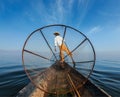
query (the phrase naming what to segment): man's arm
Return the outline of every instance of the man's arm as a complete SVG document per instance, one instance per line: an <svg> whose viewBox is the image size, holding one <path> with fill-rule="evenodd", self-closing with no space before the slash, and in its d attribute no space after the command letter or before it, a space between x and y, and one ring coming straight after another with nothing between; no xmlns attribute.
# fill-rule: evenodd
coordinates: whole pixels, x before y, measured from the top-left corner
<svg viewBox="0 0 120 97"><path fill-rule="evenodd" d="M56 45L54 49L55 51L56 53Z"/></svg>
<svg viewBox="0 0 120 97"><path fill-rule="evenodd" d="M54 48L55 52L56 51L57 43L56 37L54 40L55 47Z"/></svg>

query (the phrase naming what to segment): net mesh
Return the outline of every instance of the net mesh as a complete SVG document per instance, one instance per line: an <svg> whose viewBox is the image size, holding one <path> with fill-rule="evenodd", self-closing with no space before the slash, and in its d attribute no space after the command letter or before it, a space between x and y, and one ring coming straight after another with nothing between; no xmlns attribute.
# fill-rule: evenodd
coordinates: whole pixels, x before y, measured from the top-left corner
<svg viewBox="0 0 120 97"><path fill-rule="evenodd" d="M36 86L40 89L46 92L56 94L56 93L61 94L67 93L73 90L67 77L68 75L68 73L71 72L70 75L76 88L81 86L84 83L91 73L93 69L95 61L95 53L92 45L89 40L84 34L73 28L68 26L60 25L53 25L51 26L47 26L39 29L30 34L25 43L23 49L23 65L28 76L35 86ZM68 64L64 70L60 69L60 66L59 69L61 70L54 68L54 64L56 64L56 62L61 60L60 51L58 46L56 52L55 50L55 46L54 41L55 35L54 37L54 32L59 32L61 37L64 39L64 42L63 42L70 51L72 54L72 56L70 56L65 52L63 52L64 56L64 62ZM72 67L77 70L76 72L73 70L72 69ZM81 73L80 74L76 73L77 72ZM65 72L68 71L70 71L69 72Z"/></svg>

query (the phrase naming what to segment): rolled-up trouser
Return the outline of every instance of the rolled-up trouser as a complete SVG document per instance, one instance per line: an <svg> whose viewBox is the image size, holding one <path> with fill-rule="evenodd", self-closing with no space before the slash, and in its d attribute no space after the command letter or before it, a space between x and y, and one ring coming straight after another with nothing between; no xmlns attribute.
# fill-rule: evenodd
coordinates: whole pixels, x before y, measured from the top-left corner
<svg viewBox="0 0 120 97"><path fill-rule="evenodd" d="M72 55L70 51L66 46L65 44L61 44L63 45L59 46L60 52L61 61L64 61L64 53L65 51L67 54L68 55L71 57ZM63 52L63 51L64 51L64 52Z"/></svg>

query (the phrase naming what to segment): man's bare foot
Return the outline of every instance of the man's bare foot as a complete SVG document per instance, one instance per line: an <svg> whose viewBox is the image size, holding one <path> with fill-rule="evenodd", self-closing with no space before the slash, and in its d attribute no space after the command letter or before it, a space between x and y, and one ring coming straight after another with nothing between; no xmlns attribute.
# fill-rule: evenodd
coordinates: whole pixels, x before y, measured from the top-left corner
<svg viewBox="0 0 120 97"><path fill-rule="evenodd" d="M61 63L60 65L63 69L65 66L64 65L64 61L62 60L60 60L60 64Z"/></svg>
<svg viewBox="0 0 120 97"><path fill-rule="evenodd" d="M65 62L63 61L65 60L60 60L61 63Z"/></svg>
<svg viewBox="0 0 120 97"><path fill-rule="evenodd" d="M65 66L63 62L61 65L62 68L65 68Z"/></svg>

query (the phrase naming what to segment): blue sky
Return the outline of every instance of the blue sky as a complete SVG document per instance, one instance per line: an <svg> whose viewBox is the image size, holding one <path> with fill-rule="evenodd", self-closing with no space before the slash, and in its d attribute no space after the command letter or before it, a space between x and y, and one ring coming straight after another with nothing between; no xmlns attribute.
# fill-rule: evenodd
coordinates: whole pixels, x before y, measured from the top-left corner
<svg viewBox="0 0 120 97"><path fill-rule="evenodd" d="M38 28L48 25L53 24L63 24L71 26L81 31L82 32L90 39L94 46L96 51L111 52L120 52L120 0L0 0L0 50L6 50L11 51L22 50L23 44L27 37L30 33Z"/></svg>

